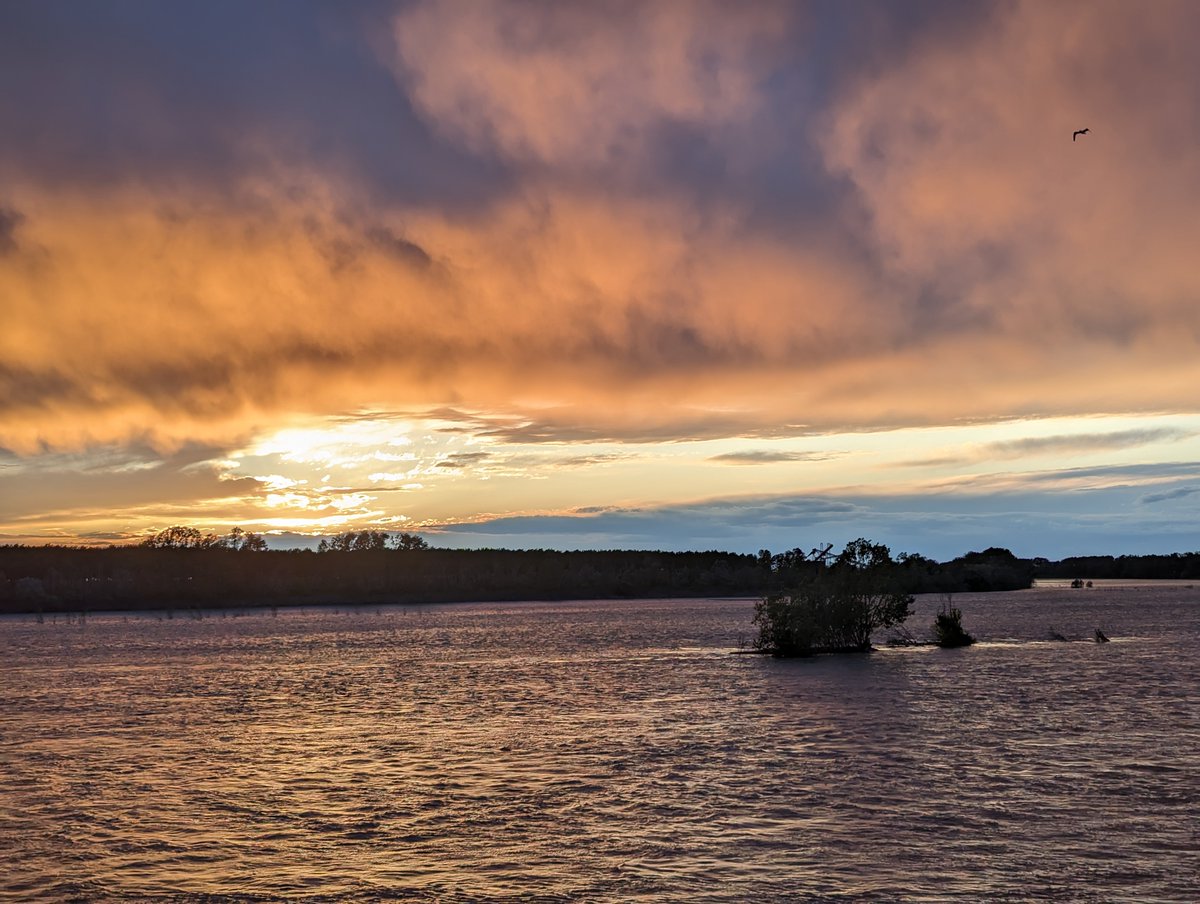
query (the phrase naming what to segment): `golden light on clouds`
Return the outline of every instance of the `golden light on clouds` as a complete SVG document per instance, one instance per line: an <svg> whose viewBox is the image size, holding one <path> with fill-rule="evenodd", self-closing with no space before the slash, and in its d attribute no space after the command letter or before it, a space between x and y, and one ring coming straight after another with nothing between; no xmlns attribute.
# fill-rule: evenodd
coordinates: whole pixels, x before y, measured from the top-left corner
<svg viewBox="0 0 1200 904"><path fill-rule="evenodd" d="M79 139L47 150L25 110L0 106L14 140L0 154L0 449L0 480L26 482L5 511L7 535L124 537L168 522L201 520L316 532L350 526L481 524L491 519L806 493L919 494L921 486L998 473L996 437L1016 428L1006 459L1049 471L1079 462L1155 469L1188 488L1200 370L1200 276L1193 264L1197 193L1195 11L1188 3L1158 3L1152 16L1123 3L1018 3L929 13L879 3L828 9L783 3L650 3L602 9L578 5L413 3L345 24L335 41L316 26L307 36L320 81L264 43L243 64L260 74L257 94L140 57L102 74L123 130L81 115L85 100L40 69L27 77L45 115ZM931 436L972 429L968 454L925 449ZM202 72L216 54L184 42L175 49ZM81 64L54 43L44 63L72 73ZM1127 436L1119 440L1019 444L1042 436ZM127 46L119 23L94 35L98 47ZM69 472L75 501L49 485Z"/></svg>

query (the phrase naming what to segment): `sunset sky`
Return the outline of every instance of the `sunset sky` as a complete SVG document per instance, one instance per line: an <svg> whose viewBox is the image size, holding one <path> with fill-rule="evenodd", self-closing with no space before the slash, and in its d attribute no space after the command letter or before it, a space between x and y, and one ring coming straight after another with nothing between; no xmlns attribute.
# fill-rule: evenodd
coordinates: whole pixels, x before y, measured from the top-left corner
<svg viewBox="0 0 1200 904"><path fill-rule="evenodd" d="M863 536L941 559L997 544L1029 557L1200 549L1200 5L1193 2L595 2L118 2L2 3L0 11L0 543L126 543L173 524L267 532L279 548L362 527L420 532L434 546L778 550Z"/></svg>

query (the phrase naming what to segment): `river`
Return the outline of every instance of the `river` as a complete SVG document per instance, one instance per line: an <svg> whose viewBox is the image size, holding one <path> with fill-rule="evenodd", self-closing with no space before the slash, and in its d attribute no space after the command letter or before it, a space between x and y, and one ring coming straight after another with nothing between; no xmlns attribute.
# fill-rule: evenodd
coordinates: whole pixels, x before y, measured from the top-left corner
<svg viewBox="0 0 1200 904"><path fill-rule="evenodd" d="M1089 590L1047 585L1022 592L955 596L965 626L982 641L967 649L908 648L790 661L729 653L753 636L753 600L670 600L288 609L196 614L163 612L0 618L0 900L95 901L749 901L1195 901L1200 883L1200 589L1184 583L1098 584ZM924 634L941 599L922 596L908 627ZM1113 642L1089 642L1098 626Z"/></svg>

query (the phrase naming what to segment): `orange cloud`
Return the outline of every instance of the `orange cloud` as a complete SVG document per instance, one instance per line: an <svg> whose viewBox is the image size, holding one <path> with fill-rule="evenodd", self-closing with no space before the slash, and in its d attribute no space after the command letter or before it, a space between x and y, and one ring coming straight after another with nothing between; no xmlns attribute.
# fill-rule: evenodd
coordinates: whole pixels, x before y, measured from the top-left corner
<svg viewBox="0 0 1200 904"><path fill-rule="evenodd" d="M395 20L398 80L422 116L468 153L494 155L512 168L511 183L468 209L377 196L347 173L293 165L230 175L222 188L170 184L55 187L26 180L1 201L0 445L25 452L139 440L169 449L191 440L230 445L299 416L367 408L425 410L447 406L506 418L526 436L644 438L875 428L1030 415L1194 409L1200 374L1200 276L1191 264L1196 127L1184 112L1197 107L1187 4L1161 4L1150 17L1119 4L1018 4L1000 8L990 27L925 42L837 95L819 143L832 181L854 196L820 230L803 213L765 212L748 198L628 175L660 124L694 125L729 171L753 172L756 141L732 139L752 122L773 149L782 135L767 128L771 77L789 63L774 35L792 15L784 5L631 4L628 18L582 7L538 6L538 18L502 3L473 8L422 2ZM1086 124L1093 132L1072 145L1069 132Z"/></svg>
<svg viewBox="0 0 1200 904"><path fill-rule="evenodd" d="M56 198L31 192L18 200L26 217L21 250L0 268L10 327L0 341L8 387L2 443L20 449L142 438L167 446L188 439L225 440L280 416L369 405L420 406L466 401L477 408L523 412L599 405L602 422L661 408L660 391L674 386L685 405L723 405L724 393L711 385L749 373L791 368L796 352L822 357L850 328L869 326L855 302L862 293L853 274L812 253L798 254L769 239L740 240L736 212L710 223L686 202L616 198L548 187L467 219L418 211L362 222L338 207L329 189L274 194L260 207L222 206L207 198L161 199L126 189L101 198Z"/></svg>

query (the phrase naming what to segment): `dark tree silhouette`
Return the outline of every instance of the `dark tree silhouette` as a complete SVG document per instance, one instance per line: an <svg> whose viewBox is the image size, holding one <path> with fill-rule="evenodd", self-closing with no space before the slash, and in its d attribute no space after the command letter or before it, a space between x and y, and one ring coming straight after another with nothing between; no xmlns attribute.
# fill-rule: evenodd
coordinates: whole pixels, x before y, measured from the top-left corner
<svg viewBox="0 0 1200 904"><path fill-rule="evenodd" d="M265 539L261 535L245 531L239 527L234 527L229 536L225 539L224 544L227 548L242 552L259 552L266 551L268 547Z"/></svg>
<svg viewBox="0 0 1200 904"><path fill-rule="evenodd" d="M961 610L953 607L947 598L934 618L934 634L936 645L946 648L953 648L971 645L975 642L975 638L964 629L961 623L962 615Z"/></svg>
<svg viewBox="0 0 1200 904"><path fill-rule="evenodd" d="M157 549L207 549L221 547L222 541L213 534L203 534L197 528L185 526L172 526L142 541L142 546Z"/></svg>
<svg viewBox="0 0 1200 904"><path fill-rule="evenodd" d="M832 618L824 640L814 635L805 643L860 647L869 642L869 633L855 630L855 613L880 626L889 624L888 598L900 602L910 593L1003 589L1028 585L1034 563L993 548L942 564L911 554L892 562L885 548L859 540L837 556L824 547L752 555L715 551L674 552L625 550L577 551L432 548L417 534L390 535L383 531L350 531L323 541L324 556L308 550L268 550L262 536L236 528L220 538L191 527L175 526L132 546L85 548L0 545L0 611L47 611L185 607L204 608L289 604L417 602L487 600L764 596L782 607L789 598L820 589L820 604L808 608ZM857 580L886 573L891 597L874 600L853 586ZM1188 556L1158 557L1173 575L1200 573L1200 553Z"/></svg>
<svg viewBox="0 0 1200 904"><path fill-rule="evenodd" d="M318 548L318 552L340 552L381 550L386 548L389 534L383 531L362 530L357 532L351 531L321 541Z"/></svg>
<svg viewBox="0 0 1200 904"><path fill-rule="evenodd" d="M866 651L870 649L873 631L902 623L911 613L913 597L906 589L905 570L893 559L887 546L859 538L846 545L841 553L830 559L828 547L810 554L809 561L815 566L791 589L767 596L757 603L754 620L759 629L755 647L781 656L800 656L818 652Z"/></svg>
<svg viewBox="0 0 1200 904"><path fill-rule="evenodd" d="M392 548L398 550L402 550L406 551L410 550L429 549L428 543L418 535L403 532L392 538Z"/></svg>

